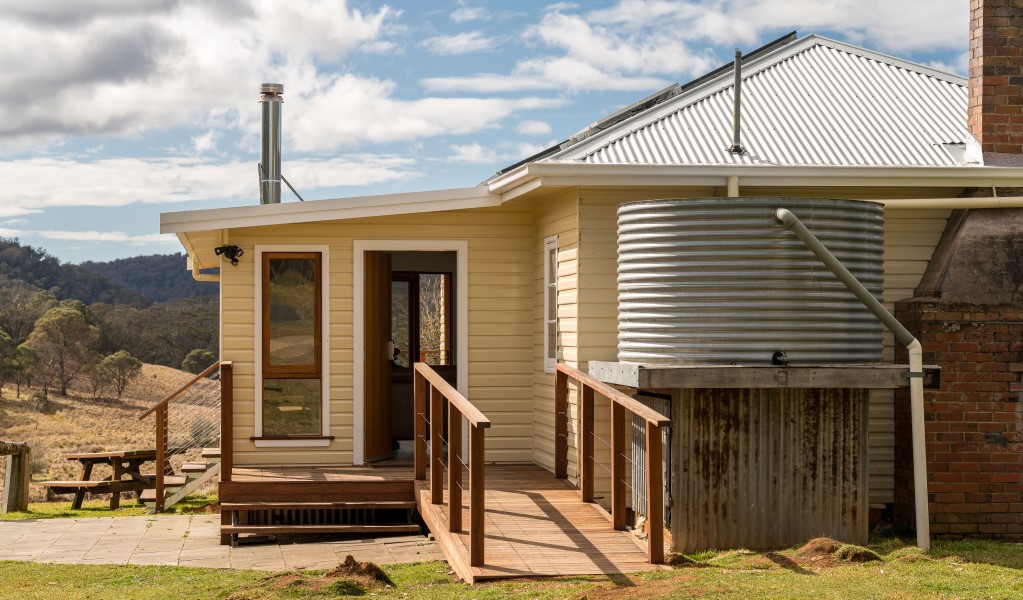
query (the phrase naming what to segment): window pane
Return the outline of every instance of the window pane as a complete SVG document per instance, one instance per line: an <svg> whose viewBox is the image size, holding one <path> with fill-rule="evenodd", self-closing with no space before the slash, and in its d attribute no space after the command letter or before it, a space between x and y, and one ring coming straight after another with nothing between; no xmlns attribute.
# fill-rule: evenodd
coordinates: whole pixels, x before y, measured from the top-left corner
<svg viewBox="0 0 1023 600"><path fill-rule="evenodd" d="M449 337L446 310L447 305L446 290L446 274L419 274L420 309L419 322L420 333L419 344L420 360L431 365L445 365L450 364L449 351L447 344Z"/></svg>
<svg viewBox="0 0 1023 600"><path fill-rule="evenodd" d="M321 424L320 379L264 379L263 388L263 412L262 435L267 436L290 435L318 435L322 433Z"/></svg>
<svg viewBox="0 0 1023 600"><path fill-rule="evenodd" d="M316 270L315 260L311 258L273 258L268 261L268 276L269 364L277 366L290 365L315 365L317 301Z"/></svg>
<svg viewBox="0 0 1023 600"><path fill-rule="evenodd" d="M400 351L394 359L394 365L406 368L410 367L409 351L410 347L410 322L409 318L410 290L410 285L408 281L395 280L391 282L391 316L392 320L391 331L391 337L396 349Z"/></svg>

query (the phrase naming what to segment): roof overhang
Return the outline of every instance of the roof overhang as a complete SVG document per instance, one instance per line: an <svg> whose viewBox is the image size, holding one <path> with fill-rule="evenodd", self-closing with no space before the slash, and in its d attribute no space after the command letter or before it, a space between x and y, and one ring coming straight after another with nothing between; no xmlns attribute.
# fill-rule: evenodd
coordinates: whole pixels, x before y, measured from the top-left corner
<svg viewBox="0 0 1023 600"><path fill-rule="evenodd" d="M160 233L176 233L181 240L182 233L235 228L315 222L488 207L501 205L501 198L488 190L486 186L395 194L331 199L293 203L265 204L237 207L163 213L160 220Z"/></svg>
<svg viewBox="0 0 1023 600"><path fill-rule="evenodd" d="M726 186L730 177L737 177L741 186L791 187L1023 187L1023 168L986 167L974 166L965 167L817 166L742 165L616 165L570 162L541 162L523 165L489 181L487 187L491 193L499 196L505 202L540 188L575 187L659 187Z"/></svg>

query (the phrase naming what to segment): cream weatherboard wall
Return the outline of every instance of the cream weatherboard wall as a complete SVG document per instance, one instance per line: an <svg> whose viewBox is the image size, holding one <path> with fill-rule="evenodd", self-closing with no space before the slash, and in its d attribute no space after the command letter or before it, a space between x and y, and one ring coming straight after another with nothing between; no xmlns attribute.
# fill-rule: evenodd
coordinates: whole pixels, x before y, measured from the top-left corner
<svg viewBox="0 0 1023 600"><path fill-rule="evenodd" d="M353 462L354 405L353 250L355 240L461 240L467 242L468 282L458 281L456 285L468 285L468 397L495 423L487 433L487 461L530 462L533 457L532 385L534 365L534 214L531 206L510 204L503 207L228 230L226 242L240 246L246 253L235 268L224 262L221 279L221 355L235 364L234 443L236 465L347 465ZM253 257L256 245L277 247L320 245L328 247L329 299L328 320L330 396L330 434L336 438L325 447L257 448L250 439L255 433L255 313Z"/></svg>

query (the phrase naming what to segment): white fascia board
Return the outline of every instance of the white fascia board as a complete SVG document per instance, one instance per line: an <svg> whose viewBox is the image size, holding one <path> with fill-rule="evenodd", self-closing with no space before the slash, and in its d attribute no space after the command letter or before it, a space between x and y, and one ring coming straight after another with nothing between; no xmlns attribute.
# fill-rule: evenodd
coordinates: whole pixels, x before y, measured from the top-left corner
<svg viewBox="0 0 1023 600"><path fill-rule="evenodd" d="M490 193L485 185L469 188L463 188L394 194L285 203L165 213L161 214L160 233L178 233L192 231L327 221L393 215L500 206L500 197Z"/></svg>
<svg viewBox="0 0 1023 600"><path fill-rule="evenodd" d="M544 162L525 165L490 183L490 190L508 200L521 195L521 190L535 189L537 180L545 187L583 186L590 187L649 187L711 185L726 185L729 177L738 177L741 186L804 187L910 187L919 186L952 187L1023 187L1023 168L977 167L803 166L749 165L613 165L570 162Z"/></svg>

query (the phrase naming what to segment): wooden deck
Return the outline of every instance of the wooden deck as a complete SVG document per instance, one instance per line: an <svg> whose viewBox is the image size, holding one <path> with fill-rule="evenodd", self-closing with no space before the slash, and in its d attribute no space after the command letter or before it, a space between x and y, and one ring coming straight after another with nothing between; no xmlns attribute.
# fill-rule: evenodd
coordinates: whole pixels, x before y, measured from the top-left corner
<svg viewBox="0 0 1023 600"><path fill-rule="evenodd" d="M468 583L505 578L620 573L669 568L648 563L646 543L627 532L613 530L608 514L596 505L582 502L578 491L543 468L533 465L486 465L485 563L482 567L469 567L468 533L448 533L447 504L435 505L430 503L429 480L417 482L417 498L421 515L438 540L449 563L458 575ZM466 500L463 504L463 523L469 523L468 504Z"/></svg>
<svg viewBox="0 0 1023 600"><path fill-rule="evenodd" d="M448 533L447 504L435 505L430 503L429 480L416 481L416 498L421 516L435 536L454 571L467 583L506 578L621 573L668 568L648 563L646 543L627 532L613 530L608 514L596 505L582 502L578 491L543 468L533 465L486 465L485 561L483 567L470 567L468 548L468 494L463 495L463 533ZM414 479L412 463L379 463L355 467L233 467L233 482L270 483L353 482L362 484Z"/></svg>

